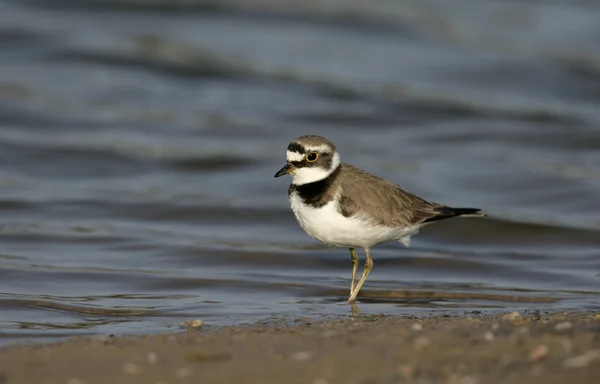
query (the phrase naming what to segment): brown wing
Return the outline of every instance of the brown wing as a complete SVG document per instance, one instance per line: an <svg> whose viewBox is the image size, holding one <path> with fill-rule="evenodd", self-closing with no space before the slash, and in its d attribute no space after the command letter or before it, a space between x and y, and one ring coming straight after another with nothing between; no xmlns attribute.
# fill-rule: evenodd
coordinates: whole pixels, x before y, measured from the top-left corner
<svg viewBox="0 0 600 384"><path fill-rule="evenodd" d="M346 217L359 216L363 215L377 223L388 227L416 224L422 223L439 215L442 205L429 202L414 195L395 184L384 179L373 175L347 164L342 164L344 168L340 174L341 191L340 202L340 212Z"/></svg>

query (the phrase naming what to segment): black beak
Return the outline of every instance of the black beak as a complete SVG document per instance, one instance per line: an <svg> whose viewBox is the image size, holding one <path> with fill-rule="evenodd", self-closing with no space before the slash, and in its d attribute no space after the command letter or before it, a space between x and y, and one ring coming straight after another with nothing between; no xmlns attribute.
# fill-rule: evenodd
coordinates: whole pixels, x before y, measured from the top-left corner
<svg viewBox="0 0 600 384"><path fill-rule="evenodd" d="M274 176L275 178L283 176L292 172L296 169L295 168L292 164L288 163L280 169Z"/></svg>

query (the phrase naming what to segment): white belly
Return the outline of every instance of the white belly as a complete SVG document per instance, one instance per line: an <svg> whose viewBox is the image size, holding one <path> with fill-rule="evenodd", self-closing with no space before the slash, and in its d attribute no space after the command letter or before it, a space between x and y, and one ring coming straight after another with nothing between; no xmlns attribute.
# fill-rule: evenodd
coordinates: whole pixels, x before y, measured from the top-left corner
<svg viewBox="0 0 600 384"><path fill-rule="evenodd" d="M315 208L303 204L301 198L295 193L291 193L290 198L291 207L299 224L309 236L322 242L330 245L342 247L356 247L369 248L374 245L385 242L395 240L401 241L407 245L411 235L418 231L418 227L410 228L405 227L397 228L391 228L375 224L360 218L346 218L338 211L337 198L321 208Z"/></svg>

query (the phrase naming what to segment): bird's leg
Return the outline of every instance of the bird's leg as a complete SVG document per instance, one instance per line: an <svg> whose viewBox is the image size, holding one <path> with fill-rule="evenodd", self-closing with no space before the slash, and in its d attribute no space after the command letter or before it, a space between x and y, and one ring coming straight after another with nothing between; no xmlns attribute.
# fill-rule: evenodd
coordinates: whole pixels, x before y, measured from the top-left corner
<svg viewBox="0 0 600 384"><path fill-rule="evenodd" d="M356 275L359 263L359 257L354 248L348 248L350 249L352 265L353 266L350 293L351 293L351 295L355 288L356 279Z"/></svg>
<svg viewBox="0 0 600 384"><path fill-rule="evenodd" d="M371 270L373 266L373 262L370 254L370 250L367 248L365 248L366 258L364 269L362 275L355 288L351 293L349 298L348 303L354 303L357 296L368 275Z"/></svg>

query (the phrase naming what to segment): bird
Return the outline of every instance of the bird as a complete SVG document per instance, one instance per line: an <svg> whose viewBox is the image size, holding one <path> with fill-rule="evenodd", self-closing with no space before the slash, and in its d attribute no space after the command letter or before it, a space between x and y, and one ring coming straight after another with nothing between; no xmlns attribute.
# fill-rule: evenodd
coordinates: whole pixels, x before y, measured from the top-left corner
<svg viewBox="0 0 600 384"><path fill-rule="evenodd" d="M326 138L316 135L303 135L290 142L286 152L286 164L275 174L275 178L290 174L292 180L288 190L289 203L299 225L309 236L327 245L348 248L351 256L352 272L348 303L353 305L374 264L371 254L371 247L386 242L397 241L408 247L411 239L422 227L438 221L458 217L482 217L486 215L478 208L454 208L426 200L408 191L389 180L379 177L346 163L342 163L335 145ZM356 281L359 259L356 248L364 249L366 259L361 277Z"/></svg>

